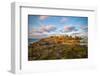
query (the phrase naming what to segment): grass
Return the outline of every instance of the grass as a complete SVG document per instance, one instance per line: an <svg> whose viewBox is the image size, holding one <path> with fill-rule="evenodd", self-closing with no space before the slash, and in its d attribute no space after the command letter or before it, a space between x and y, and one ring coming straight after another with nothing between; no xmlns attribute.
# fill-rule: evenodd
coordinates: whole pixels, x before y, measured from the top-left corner
<svg viewBox="0 0 100 76"><path fill-rule="evenodd" d="M37 46L30 45L28 48L29 52L28 50L28 59L29 61L34 60L47 60L62 59L74 59L83 58L87 58L88 56L88 47L85 45L74 45L60 44L53 44L51 45L40 45L39 47Z"/></svg>

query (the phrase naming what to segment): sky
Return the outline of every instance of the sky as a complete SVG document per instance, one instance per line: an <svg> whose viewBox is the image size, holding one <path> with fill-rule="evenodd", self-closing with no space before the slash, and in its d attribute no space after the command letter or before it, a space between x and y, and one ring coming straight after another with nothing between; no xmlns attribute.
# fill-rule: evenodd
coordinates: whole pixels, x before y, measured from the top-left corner
<svg viewBox="0 0 100 76"><path fill-rule="evenodd" d="M73 36L77 35L78 36L87 36L88 30L88 17L71 16L58 16L42 15L28 15L28 37L30 38L34 38L39 39L54 35L69 35Z"/></svg>

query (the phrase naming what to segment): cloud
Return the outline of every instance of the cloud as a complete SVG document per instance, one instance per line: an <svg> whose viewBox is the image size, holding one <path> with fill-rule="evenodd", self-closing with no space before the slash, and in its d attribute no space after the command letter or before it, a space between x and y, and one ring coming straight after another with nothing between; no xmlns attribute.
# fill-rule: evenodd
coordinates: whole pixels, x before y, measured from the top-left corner
<svg viewBox="0 0 100 76"><path fill-rule="evenodd" d="M79 36L84 37L88 37L88 33L86 32L75 32L70 35L75 36Z"/></svg>
<svg viewBox="0 0 100 76"><path fill-rule="evenodd" d="M64 26L63 30L65 31L63 32L68 32L77 31L77 29L73 26Z"/></svg>
<svg viewBox="0 0 100 76"><path fill-rule="evenodd" d="M69 19L64 17L59 21L62 23L66 22L66 21Z"/></svg>
<svg viewBox="0 0 100 76"><path fill-rule="evenodd" d="M50 32L56 30L56 27L53 25L45 25L47 26L43 25L40 27L40 31L45 32Z"/></svg>
<svg viewBox="0 0 100 76"><path fill-rule="evenodd" d="M51 32L56 30L56 27L53 25L41 25L39 28L35 29L33 28L29 33L29 38L39 38L37 39L47 37Z"/></svg>
<svg viewBox="0 0 100 76"><path fill-rule="evenodd" d="M50 16L39 16L40 21L41 20L44 20L48 18Z"/></svg>
<svg viewBox="0 0 100 76"><path fill-rule="evenodd" d="M30 36L27 37L32 38L40 39L46 37L48 36L42 33L38 33L34 32L28 35Z"/></svg>
<svg viewBox="0 0 100 76"><path fill-rule="evenodd" d="M86 32L87 30L88 32L88 26L82 26L81 29Z"/></svg>
<svg viewBox="0 0 100 76"><path fill-rule="evenodd" d="M30 33L36 32L34 33L41 33L48 32L48 33L56 30L56 27L53 25L41 25L40 27L36 29L32 28L32 30L30 30L29 29Z"/></svg>
<svg viewBox="0 0 100 76"><path fill-rule="evenodd" d="M88 26L86 25L79 25L79 29L81 29L83 31L88 31Z"/></svg>
<svg viewBox="0 0 100 76"><path fill-rule="evenodd" d="M41 30L37 29L31 29L33 30L29 31L28 37L30 38L34 38L39 39L43 38L47 36L47 34L43 33Z"/></svg>

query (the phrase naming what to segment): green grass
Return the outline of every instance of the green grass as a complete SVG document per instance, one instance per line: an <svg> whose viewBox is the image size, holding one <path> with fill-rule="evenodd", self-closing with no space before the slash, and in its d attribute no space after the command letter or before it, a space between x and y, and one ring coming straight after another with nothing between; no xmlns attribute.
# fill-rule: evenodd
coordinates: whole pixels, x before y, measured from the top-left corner
<svg viewBox="0 0 100 76"><path fill-rule="evenodd" d="M51 45L42 45L38 46L32 45L28 46L28 59L29 61L36 60L48 60L63 59L75 59L84 58L88 58L88 47L85 45L74 45L60 44L53 44Z"/></svg>

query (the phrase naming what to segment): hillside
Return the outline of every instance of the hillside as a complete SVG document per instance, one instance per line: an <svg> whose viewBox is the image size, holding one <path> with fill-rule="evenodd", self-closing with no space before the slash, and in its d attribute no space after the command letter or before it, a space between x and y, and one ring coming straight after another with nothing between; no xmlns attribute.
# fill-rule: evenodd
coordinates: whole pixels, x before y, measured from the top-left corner
<svg viewBox="0 0 100 76"><path fill-rule="evenodd" d="M83 58L87 58L87 52L88 54L87 49L88 48L87 45L80 45L80 44L83 39L81 37L75 36L76 37L68 36L49 36L51 37L41 39L38 41L33 43L28 46L28 60L44 60L59 59L70 59Z"/></svg>

